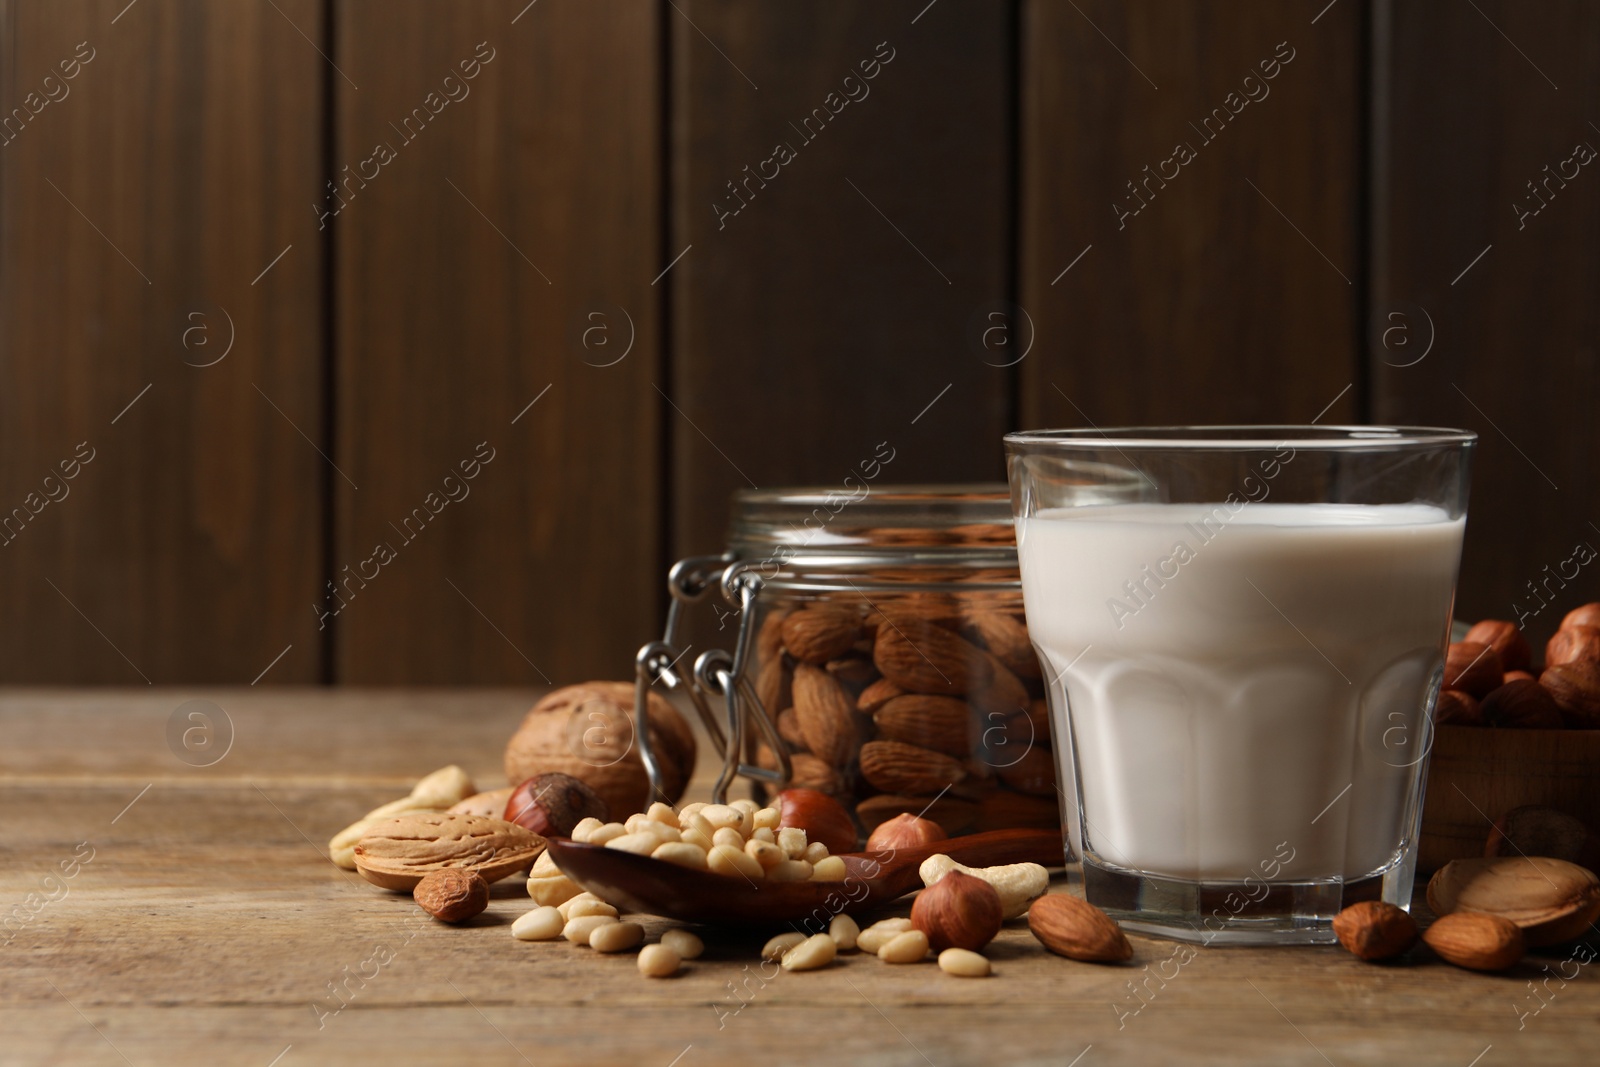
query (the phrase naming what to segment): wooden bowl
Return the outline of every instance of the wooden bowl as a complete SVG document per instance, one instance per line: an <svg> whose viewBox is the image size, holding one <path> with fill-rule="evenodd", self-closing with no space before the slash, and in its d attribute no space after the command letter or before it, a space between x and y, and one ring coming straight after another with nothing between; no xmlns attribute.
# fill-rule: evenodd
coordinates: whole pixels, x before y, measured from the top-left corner
<svg viewBox="0 0 1600 1067"><path fill-rule="evenodd" d="M1482 857L1492 822L1511 809L1525 805L1542 805L1570 814L1600 833L1600 730L1552 729L1504 729L1442 724L1435 733L1425 797L1418 867L1428 873L1457 858Z"/></svg>

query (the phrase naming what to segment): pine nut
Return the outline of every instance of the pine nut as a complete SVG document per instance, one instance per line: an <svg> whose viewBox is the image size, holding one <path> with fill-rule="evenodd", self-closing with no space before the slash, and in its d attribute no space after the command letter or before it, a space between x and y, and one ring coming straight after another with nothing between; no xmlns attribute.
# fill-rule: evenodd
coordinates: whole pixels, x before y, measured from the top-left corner
<svg viewBox="0 0 1600 1067"><path fill-rule="evenodd" d="M603 845L615 838L623 836L628 831L622 823L612 822L603 824L590 832L587 844Z"/></svg>
<svg viewBox="0 0 1600 1067"><path fill-rule="evenodd" d="M836 856L827 856L818 861L813 861L812 881L843 881L847 876L847 870L842 859Z"/></svg>
<svg viewBox="0 0 1600 1067"><path fill-rule="evenodd" d="M790 950L807 939L807 935L797 932L789 932L774 936L764 946L761 952L761 959L766 960L779 960Z"/></svg>
<svg viewBox="0 0 1600 1067"><path fill-rule="evenodd" d="M848 915L841 914L834 917L830 924L828 932L840 951L852 951L857 948L860 931L858 924Z"/></svg>
<svg viewBox="0 0 1600 1067"><path fill-rule="evenodd" d="M771 844L776 844L776 838L774 830L770 828L758 826L751 834L750 839L762 841Z"/></svg>
<svg viewBox="0 0 1600 1067"><path fill-rule="evenodd" d="M660 802L652 803L646 814L650 820L656 821L675 829L680 829L679 816L670 805Z"/></svg>
<svg viewBox="0 0 1600 1067"><path fill-rule="evenodd" d="M605 842L605 847L622 851L648 856L663 842L655 834L648 832L629 833L612 838Z"/></svg>
<svg viewBox="0 0 1600 1067"><path fill-rule="evenodd" d="M599 953L612 953L625 951L637 947L644 939L644 930L641 924L631 922L617 922L596 928L589 936L589 945Z"/></svg>
<svg viewBox="0 0 1600 1067"><path fill-rule="evenodd" d="M685 834L691 831L699 833L709 840L716 829L698 812L680 816L680 831Z"/></svg>
<svg viewBox="0 0 1600 1067"><path fill-rule="evenodd" d="M526 913L513 922L511 930L513 937L519 940L531 941L552 940L560 937L566 921L556 907L542 906Z"/></svg>
<svg viewBox="0 0 1600 1067"><path fill-rule="evenodd" d="M737 829L743 824L745 813L729 805L712 804L702 809L699 814L710 825L713 830L720 828L730 828Z"/></svg>
<svg viewBox="0 0 1600 1067"><path fill-rule="evenodd" d="M776 833L781 820L781 810L769 807L758 810L752 818L757 829L768 829Z"/></svg>
<svg viewBox="0 0 1600 1067"><path fill-rule="evenodd" d="M837 954L837 945L828 934L817 934L804 940L783 954L779 965L786 971L802 971L818 969L833 961Z"/></svg>
<svg viewBox="0 0 1600 1067"><path fill-rule="evenodd" d="M593 817L584 817L574 828L571 836L574 841L581 843L587 843L591 834L605 824Z"/></svg>
<svg viewBox="0 0 1600 1067"><path fill-rule="evenodd" d="M915 928L896 935L879 949L877 956L886 963L897 964L915 963L925 958L929 949L929 944L926 934Z"/></svg>
<svg viewBox="0 0 1600 1067"><path fill-rule="evenodd" d="M753 814L760 809L759 805L754 801L748 798L741 798L729 802L729 806L751 814Z"/></svg>
<svg viewBox="0 0 1600 1067"><path fill-rule="evenodd" d="M769 881L780 882L794 882L810 880L812 875L812 866L807 861L790 859L776 865L767 871L767 877Z"/></svg>
<svg viewBox="0 0 1600 1067"><path fill-rule="evenodd" d="M681 829L684 825L685 821L702 810L707 804L703 802L695 802L684 806L678 811L679 825Z"/></svg>
<svg viewBox="0 0 1600 1067"><path fill-rule="evenodd" d="M806 848L804 858L811 862L814 866L829 855L827 848L822 842L810 842Z"/></svg>
<svg viewBox="0 0 1600 1067"><path fill-rule="evenodd" d="M772 844L759 840L753 839L746 844L745 849L746 854L757 861L764 870L769 870L781 863L788 862L783 850Z"/></svg>
<svg viewBox="0 0 1600 1067"><path fill-rule="evenodd" d="M530 896L537 904L551 906L559 905L578 895L581 891L580 887L558 871L551 875L535 875L530 877L527 883L527 889Z"/></svg>
<svg viewBox="0 0 1600 1067"><path fill-rule="evenodd" d="M950 947L941 952L938 957L938 965L945 973L962 977L981 977L990 975L990 965L988 959L975 952L956 947Z"/></svg>
<svg viewBox="0 0 1600 1067"><path fill-rule="evenodd" d="M660 944L676 953L681 959L688 960L698 958L704 951L705 946L699 937L687 930L674 928L666 931L661 935Z"/></svg>
<svg viewBox="0 0 1600 1067"><path fill-rule="evenodd" d="M683 842L668 842L660 845L651 854L653 858L689 868L703 870L707 868L707 852L691 843Z"/></svg>
<svg viewBox="0 0 1600 1067"><path fill-rule="evenodd" d="M618 916L618 911L614 906L599 900L590 900L574 899L566 905L565 915L568 920L588 916L606 916L614 918Z"/></svg>
<svg viewBox="0 0 1600 1067"><path fill-rule="evenodd" d="M592 915L567 920L562 932L564 938L577 945L587 946L592 932L600 926L618 924L616 917L600 915Z"/></svg>
<svg viewBox="0 0 1600 1067"><path fill-rule="evenodd" d="M777 842L789 858L797 860L804 859L807 847L807 840L806 833L803 829L795 827L787 827L779 830L777 834Z"/></svg>
<svg viewBox="0 0 1600 1067"><path fill-rule="evenodd" d="M581 892L558 905L557 908L564 920L574 917L571 913L572 906L580 902L597 902L604 903L601 898L592 893L586 892Z"/></svg>
<svg viewBox="0 0 1600 1067"><path fill-rule="evenodd" d="M681 841L695 846L708 853L714 845L710 835L697 829L686 829L681 832Z"/></svg>
<svg viewBox="0 0 1600 1067"><path fill-rule="evenodd" d="M726 846L742 851L746 843L743 837L736 828L722 827L715 830L712 836L713 846Z"/></svg>
<svg viewBox="0 0 1600 1067"><path fill-rule="evenodd" d="M641 951L637 959L637 965L641 974L647 977L659 978L672 976L678 972L681 960L677 953L663 944L646 945Z"/></svg>
<svg viewBox="0 0 1600 1067"><path fill-rule="evenodd" d="M633 833L644 833L652 835L662 842L674 842L681 839L681 833L679 829L662 822L651 819L644 819L638 825L638 829Z"/></svg>
<svg viewBox="0 0 1600 1067"><path fill-rule="evenodd" d="M708 854L708 868L716 873L727 875L739 875L752 880L764 878L765 874L764 870L758 862L741 850L727 845L715 845Z"/></svg>
<svg viewBox="0 0 1600 1067"><path fill-rule="evenodd" d="M862 952L877 954L880 948L895 936L913 927L910 918L901 917L882 920L870 926L859 934L857 940L857 948Z"/></svg>

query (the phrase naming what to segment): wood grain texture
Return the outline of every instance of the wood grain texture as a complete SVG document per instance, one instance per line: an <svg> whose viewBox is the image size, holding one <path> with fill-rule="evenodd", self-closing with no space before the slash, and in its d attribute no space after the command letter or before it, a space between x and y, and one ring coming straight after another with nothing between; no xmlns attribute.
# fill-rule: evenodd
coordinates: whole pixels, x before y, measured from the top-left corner
<svg viewBox="0 0 1600 1067"><path fill-rule="evenodd" d="M1356 312L1360 278L1361 4L1340 4L1311 26L1314 9L1264 0L1223 5L1111 0L1070 4L1030 0L1023 6L1022 142L1019 301L1037 323L1038 349L1022 366L1022 422L1029 426L1311 421L1347 421L1356 413L1356 379ZM1277 63L1275 78L1264 79L1261 62Z"/></svg>
<svg viewBox="0 0 1600 1067"><path fill-rule="evenodd" d="M25 0L4 5L7 56L0 155L0 278L0 514L11 521L0 539L0 599L6 606L0 644L0 679L59 683L248 682L292 644L265 682L310 681L319 675L319 649L301 591L314 581L320 555L323 461L290 421L314 439L320 437L321 254L302 204L314 187L320 149L322 60L296 27L318 36L318 3L213 6L170 0L52 4ZM93 457L65 482L61 463Z"/></svg>
<svg viewBox="0 0 1600 1067"><path fill-rule="evenodd" d="M657 630L661 583L657 373L659 318L654 278L659 244L659 27L656 6L643 0L600 6L557 0L529 7L481 1L446 6L363 2L338 5L338 62L358 89L339 81L335 167L342 188L336 214L338 458L350 481L337 481L338 535L331 577L339 581L335 675L341 682L555 682L631 676L633 651ZM457 468L493 454L472 480ZM385 564L373 559L380 544L395 555Z"/></svg>
<svg viewBox="0 0 1600 1067"><path fill-rule="evenodd" d="M669 983L640 979L630 956L606 957L569 945L515 942L507 926L531 905L514 879L498 885L487 913L456 929L426 920L405 895L384 893L327 863L319 846L348 819L395 794L385 779L343 780L327 761L327 739L307 729L280 767L224 760L210 777L184 780L181 767L128 808L128 784L58 775L75 760L85 726L113 731L128 711L198 697L233 706L241 740L322 715L379 741L395 716L417 727L408 745L379 744L363 768L413 777L418 756L478 743L477 733L462 734L461 708L489 708L463 691L346 695L310 707L299 695L162 690L135 694L63 694L34 714L32 731L18 736L18 767L0 775L0 921L21 906L28 918L0 932L0 1016L7 1062L234 1064L460 1061L491 1063L816 1063L819 1044L841 1063L1032 1064L1095 1063L1360 1064L1469 1063L1489 1046L1505 1063L1577 1063L1600 1037L1600 980L1586 967L1534 1016L1527 985L1560 965L1560 954L1496 975L1473 974L1420 958L1397 966L1364 965L1337 948L1203 948L1174 972L1172 943L1131 936L1135 957L1126 968L1079 964L1045 954L1021 925L1011 924L988 949L997 973L984 982L951 978L930 965L892 967L852 953L818 973L773 975L756 963L761 937L707 936L708 952ZM652 939L664 924L646 918Z"/></svg>
<svg viewBox="0 0 1600 1067"><path fill-rule="evenodd" d="M668 12L673 57L674 209L670 255L691 248L663 280L672 287L673 341L669 419L677 498L671 542L679 555L721 550L731 491L747 486L840 485L886 441L894 456L880 477L887 482L999 479L1013 372L980 344L985 310L1008 295L1010 248L1012 21L1009 5L945 0L928 10L924 2L759 5L699 0Z"/></svg>
<svg viewBox="0 0 1600 1067"><path fill-rule="evenodd" d="M1579 144L1600 153L1600 120L1592 106L1600 87L1600 9L1574 2L1531 5L1482 2L1474 6L1379 5L1377 32L1387 48L1376 74L1387 89L1387 120L1377 144L1373 308L1376 331L1397 310L1413 347L1372 345L1376 419L1468 427L1480 434L1457 614L1465 618L1524 618L1531 640L1541 646L1567 609L1600 597L1600 566L1572 563L1578 544L1600 551L1600 516L1593 503L1600 486L1600 428L1592 414L1600 383L1595 341L1600 317L1600 162L1565 164ZM1416 361L1431 328L1433 348Z"/></svg>

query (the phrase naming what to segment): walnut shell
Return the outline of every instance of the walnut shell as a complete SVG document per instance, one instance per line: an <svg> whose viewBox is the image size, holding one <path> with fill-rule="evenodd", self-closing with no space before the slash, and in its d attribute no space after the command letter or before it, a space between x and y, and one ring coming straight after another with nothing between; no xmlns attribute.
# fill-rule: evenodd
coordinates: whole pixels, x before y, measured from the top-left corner
<svg viewBox="0 0 1600 1067"><path fill-rule="evenodd" d="M428 812L405 815L371 827L354 848L355 869L370 882L386 889L413 890L427 874L449 867L476 871L485 882L492 882L528 869L544 850L545 839L501 819L461 813Z"/></svg>
<svg viewBox="0 0 1600 1067"><path fill-rule="evenodd" d="M507 746L504 759L506 776L514 785L538 774L554 772L570 775L591 787L615 814L644 811L655 798L651 796L648 778L635 745L633 711L634 683L592 682L561 688L542 698L528 713ZM696 760L695 738L687 722L663 696L652 690L647 697L651 744L663 771L662 785L668 802L675 803L687 786Z"/></svg>

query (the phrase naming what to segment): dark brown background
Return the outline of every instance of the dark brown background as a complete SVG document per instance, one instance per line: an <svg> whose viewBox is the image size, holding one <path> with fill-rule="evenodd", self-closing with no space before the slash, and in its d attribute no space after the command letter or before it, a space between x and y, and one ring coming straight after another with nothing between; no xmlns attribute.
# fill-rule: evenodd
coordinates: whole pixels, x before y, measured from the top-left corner
<svg viewBox="0 0 1600 1067"><path fill-rule="evenodd" d="M1077 0L735 3L730 0L400 0L3 0L3 112L29 115L0 153L0 513L10 514L85 440L96 457L0 551L0 680L12 683L249 683L359 683L536 682L628 675L633 648L658 630L669 559L720 548L728 493L742 484L836 483L887 440L894 480L999 478L1001 433L1016 426L1239 421L1401 421L1467 426L1482 434L1459 614L1504 616L1582 540L1599 547L1596 330L1600 269L1600 166L1586 166L1521 228L1513 205L1581 142L1600 147L1600 7L1575 0L1132 2ZM496 458L410 543L392 531L482 441ZM1190 130L1283 43L1295 57L1211 144ZM812 142L793 128L883 43L895 56ZM398 555L320 631L323 584L388 540ZM1121 229L1111 205L1182 139L1199 154ZM393 131L483 41L494 57L410 142ZM320 230L323 186L383 140L397 155ZM721 226L712 205L782 140L798 155ZM82 41L95 57L35 116L25 101ZM1600 594L1594 565L1530 624L1542 636L1564 609Z"/></svg>

